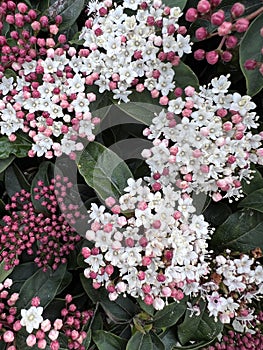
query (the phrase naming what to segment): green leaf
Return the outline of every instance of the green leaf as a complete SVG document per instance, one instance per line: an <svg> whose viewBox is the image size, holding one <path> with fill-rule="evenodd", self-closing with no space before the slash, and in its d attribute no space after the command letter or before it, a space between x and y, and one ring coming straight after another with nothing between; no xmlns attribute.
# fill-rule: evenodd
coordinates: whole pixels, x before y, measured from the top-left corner
<svg viewBox="0 0 263 350"><path fill-rule="evenodd" d="M88 279L81 273L80 278L83 288L93 303L100 303L100 304L109 318L116 323L125 323L129 322L134 316L138 310L136 306L128 297L124 298L125 297L120 296L114 301L110 301L108 297L108 293L104 288L97 290L93 288L91 280Z"/></svg>
<svg viewBox="0 0 263 350"><path fill-rule="evenodd" d="M63 21L59 28L61 32L62 31L71 27L75 22L84 8L85 0L53 0L47 12L49 17L54 19L56 15L61 15L63 19Z"/></svg>
<svg viewBox="0 0 263 350"><path fill-rule="evenodd" d="M170 327L178 322L178 321L184 313L185 312L187 307L186 302L186 297L179 302L174 302L168 305L162 310L158 311L154 316L154 320L153 325L156 328L161 328L166 327L164 328Z"/></svg>
<svg viewBox="0 0 263 350"><path fill-rule="evenodd" d="M86 337L83 342L82 345L86 348L84 349L89 349L90 341L91 343L91 339L92 333L90 328L87 332Z"/></svg>
<svg viewBox="0 0 263 350"><path fill-rule="evenodd" d="M263 213L263 188L261 188L251 193L238 204L238 207L243 208L248 208L253 209L262 213Z"/></svg>
<svg viewBox="0 0 263 350"><path fill-rule="evenodd" d="M13 284L11 288L13 292L19 292L26 280L30 278L38 269L37 265L33 262L27 262L25 263L17 265L10 276L13 282Z"/></svg>
<svg viewBox="0 0 263 350"><path fill-rule="evenodd" d="M191 86L198 90L199 88L199 82L197 77L190 67L182 62L181 60L179 66L173 67L175 73L175 77L174 78L176 86L184 89L186 87L190 85Z"/></svg>
<svg viewBox="0 0 263 350"><path fill-rule="evenodd" d="M107 197L112 196L118 199L123 194L123 190L127 185L127 179L134 177L125 162L113 152L97 142L93 142L88 144L88 145L82 153L78 162L79 173L83 176L87 184L95 190L101 199L105 200Z"/></svg>
<svg viewBox="0 0 263 350"><path fill-rule="evenodd" d="M193 315L191 317L191 311L187 310L184 320L178 327L178 337L181 344L184 345L191 341L210 341L216 337L223 329L223 324L219 321L215 322L213 317L209 317L209 316L206 310L206 303L202 301L199 304L200 310L201 312L199 316Z"/></svg>
<svg viewBox="0 0 263 350"><path fill-rule="evenodd" d="M173 329L174 328L169 328L160 336L163 343L165 347L165 350L172 350L173 346L177 343L178 343L178 341L176 337L175 332Z"/></svg>
<svg viewBox="0 0 263 350"><path fill-rule="evenodd" d="M13 77L14 81L16 81L17 74L11 69L6 69L5 72L5 77L8 78Z"/></svg>
<svg viewBox="0 0 263 350"><path fill-rule="evenodd" d="M138 297L137 302L142 310L151 316L153 316L155 311L155 310L152 305L147 305L140 297L139 299Z"/></svg>
<svg viewBox="0 0 263 350"><path fill-rule="evenodd" d="M99 350L125 350L127 342L127 340L117 336L112 333L101 330L97 330L92 332L92 338L96 345L98 349Z"/></svg>
<svg viewBox="0 0 263 350"><path fill-rule="evenodd" d="M145 334L140 332L136 332L129 340L127 344L126 350L153 350L153 345L151 337L149 333L145 333Z"/></svg>
<svg viewBox="0 0 263 350"><path fill-rule="evenodd" d="M211 247L216 251L222 251L227 248L238 251L243 252L247 252L256 248L257 247L263 248L263 237L262 233L263 227L263 214L257 211L247 209L241 210L243 211L238 211L231 215L229 217L223 224L219 226L215 232L212 237L211 243Z"/></svg>
<svg viewBox="0 0 263 350"><path fill-rule="evenodd" d="M261 174L257 169L254 174L254 177L250 181L248 184L246 181L242 180L242 188L243 192L247 195L261 188L263 188L263 179Z"/></svg>
<svg viewBox="0 0 263 350"><path fill-rule="evenodd" d="M8 158L4 159L0 159L0 173L4 172L7 167L12 163L15 158L15 156L14 155L10 155Z"/></svg>
<svg viewBox="0 0 263 350"><path fill-rule="evenodd" d="M212 343L216 339L212 339L208 341L202 341L196 342L193 344L185 346L180 346L176 345L171 348L171 350L190 350L207 349L204 347Z"/></svg>
<svg viewBox="0 0 263 350"><path fill-rule="evenodd" d="M212 201L203 213L204 216L207 221L213 226L218 226L224 222L229 216L232 212L230 208L227 204L220 202L216 203Z"/></svg>
<svg viewBox="0 0 263 350"><path fill-rule="evenodd" d="M182 11L183 10L187 2L187 0L164 0L163 3L164 4L167 6L172 7L170 8L175 7L180 7Z"/></svg>
<svg viewBox="0 0 263 350"><path fill-rule="evenodd" d="M17 138L14 142L10 142L7 136L1 136L0 139L0 159L4 159L9 157L12 154L19 158L21 158L26 157L31 147L31 143L27 137L20 135L22 134L17 134Z"/></svg>
<svg viewBox="0 0 263 350"><path fill-rule="evenodd" d="M20 291L20 296L17 302L16 306L20 309L24 308L26 309L30 307L32 298L36 296L40 298L41 302L41 306L46 307L55 297L63 280L66 270L66 264L61 264L55 272L49 266L46 272L40 269L26 281Z"/></svg>
<svg viewBox="0 0 263 350"><path fill-rule="evenodd" d="M13 269L6 270L4 269L5 263L3 260L0 264L0 283L1 283L12 273Z"/></svg>
<svg viewBox="0 0 263 350"><path fill-rule="evenodd" d="M41 212L47 215L49 215L49 213L45 206L42 205L42 201L47 200L43 197L39 198L41 199L36 199L35 197L36 193L34 192L34 188L40 187L38 185L38 181L43 181L44 185L47 186L50 184L50 180L53 175L54 168L54 164L49 161L44 161L44 162L40 164L39 168L32 181L31 188L31 199L34 207L37 212Z"/></svg>
<svg viewBox="0 0 263 350"><path fill-rule="evenodd" d="M6 169L5 174L5 184L6 190L9 196L12 197L16 192L20 192L23 189L27 191L30 191L30 186L28 182L23 173L16 164L12 164Z"/></svg>
<svg viewBox="0 0 263 350"><path fill-rule="evenodd" d="M165 350L165 346L161 339L155 332L151 331L150 330L150 335L152 340L153 346L153 350Z"/></svg>
<svg viewBox="0 0 263 350"><path fill-rule="evenodd" d="M263 44L263 38L260 34L260 30L262 26L263 20L263 13L257 17L251 24L245 34L240 44L240 63L241 69L244 75L246 80L247 92L248 95L253 96L257 94L263 87L263 77L258 68L251 70L246 70L244 66L245 61L249 59L253 59L260 62L262 61L262 56L261 51Z"/></svg>

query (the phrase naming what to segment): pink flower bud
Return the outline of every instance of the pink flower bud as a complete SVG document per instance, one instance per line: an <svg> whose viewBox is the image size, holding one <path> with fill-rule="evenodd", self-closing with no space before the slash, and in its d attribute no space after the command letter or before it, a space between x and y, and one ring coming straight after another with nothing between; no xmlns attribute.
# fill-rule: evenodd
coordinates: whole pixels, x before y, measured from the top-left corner
<svg viewBox="0 0 263 350"><path fill-rule="evenodd" d="M245 69L250 70L254 70L257 66L257 61L253 59L249 59L245 61L244 65Z"/></svg>
<svg viewBox="0 0 263 350"><path fill-rule="evenodd" d="M45 332L48 332L51 328L51 323L49 319L44 320L41 324L41 330Z"/></svg>
<svg viewBox="0 0 263 350"><path fill-rule="evenodd" d="M211 19L211 23L214 25L220 26L224 21L225 19L225 14L223 10L218 10L218 11L212 14Z"/></svg>
<svg viewBox="0 0 263 350"><path fill-rule="evenodd" d="M227 38L225 42L226 47L229 49L233 48L237 45L238 41L238 39L234 36L232 35L228 37Z"/></svg>
<svg viewBox="0 0 263 350"><path fill-rule="evenodd" d="M197 5L197 9L199 13L200 12L202 14L208 13L210 10L211 6L209 2L210 1L204 0L200 0Z"/></svg>
<svg viewBox="0 0 263 350"><path fill-rule="evenodd" d="M52 24L54 25L50 25L49 28L50 33L56 35L58 33L59 29L57 26L58 25Z"/></svg>
<svg viewBox="0 0 263 350"><path fill-rule="evenodd" d="M149 295L146 295L144 299L144 303L147 305L152 305L154 300L152 296L148 294Z"/></svg>
<svg viewBox="0 0 263 350"><path fill-rule="evenodd" d="M28 6L24 3L18 3L17 8L19 12L25 14L23 13L27 12L28 8Z"/></svg>
<svg viewBox="0 0 263 350"><path fill-rule="evenodd" d="M10 330L6 331L3 335L3 339L6 343L10 343L14 341L14 333L11 331Z"/></svg>
<svg viewBox="0 0 263 350"><path fill-rule="evenodd" d="M184 90L184 91L186 95L186 96L190 97L194 95L195 91L195 88L191 86L187 86Z"/></svg>
<svg viewBox="0 0 263 350"><path fill-rule="evenodd" d="M38 341L37 345L39 349L45 349L47 345L47 341L45 339L42 339L38 340Z"/></svg>
<svg viewBox="0 0 263 350"><path fill-rule="evenodd" d="M238 17L242 16L245 10L245 6L242 4L238 2L234 4L231 9L231 15L234 17Z"/></svg>
<svg viewBox="0 0 263 350"><path fill-rule="evenodd" d="M209 51L211 52L207 52L206 55L206 59L209 64L213 65L217 63L219 58L219 56L217 52L215 51Z"/></svg>
<svg viewBox="0 0 263 350"><path fill-rule="evenodd" d="M235 24L235 28L238 33L240 33L244 32L248 29L249 25L249 20L248 20L245 18L241 18L237 20Z"/></svg>
<svg viewBox="0 0 263 350"><path fill-rule="evenodd" d="M232 53L231 53L228 51L224 51L221 55L221 59L225 62L229 62L231 61L233 56Z"/></svg>
<svg viewBox="0 0 263 350"><path fill-rule="evenodd" d="M165 305L164 301L160 298L155 298L154 302L153 303L153 307L157 310L161 310L163 309Z"/></svg>
<svg viewBox="0 0 263 350"><path fill-rule="evenodd" d="M206 54L204 50L203 49L199 49L195 51L194 54L194 58L199 61L199 60L203 60L204 59Z"/></svg>
<svg viewBox="0 0 263 350"><path fill-rule="evenodd" d="M58 338L59 334L59 332L57 330L53 329L49 332L48 337L53 341L54 341Z"/></svg>
<svg viewBox="0 0 263 350"><path fill-rule="evenodd" d="M218 192L217 192L212 195L212 199L216 202L220 201L222 199L222 195Z"/></svg>
<svg viewBox="0 0 263 350"><path fill-rule="evenodd" d="M185 16L186 20L190 22L194 22L197 19L198 15L198 11L194 8L189 8L186 12Z"/></svg>
<svg viewBox="0 0 263 350"><path fill-rule="evenodd" d="M195 35L196 39L201 40L207 39L206 38L208 34L208 33L205 27L201 27L199 28L195 31Z"/></svg>
<svg viewBox="0 0 263 350"><path fill-rule="evenodd" d="M26 343L29 347L33 347L36 343L36 336L34 334L30 334L26 339Z"/></svg>
<svg viewBox="0 0 263 350"><path fill-rule="evenodd" d="M218 35L220 36L224 36L230 33L231 33L232 25L232 23L230 22L223 22L218 28Z"/></svg>

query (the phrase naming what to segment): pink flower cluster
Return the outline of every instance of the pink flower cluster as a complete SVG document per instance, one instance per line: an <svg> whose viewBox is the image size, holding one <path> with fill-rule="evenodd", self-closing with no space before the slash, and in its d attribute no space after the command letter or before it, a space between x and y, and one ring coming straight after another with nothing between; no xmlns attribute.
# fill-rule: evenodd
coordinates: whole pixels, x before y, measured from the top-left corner
<svg viewBox="0 0 263 350"><path fill-rule="evenodd" d="M0 283L0 321L1 319L0 326L0 341L1 341L7 344L7 350L15 350L15 347L11 345L15 339L15 333L21 329L20 321L17 318L17 309L15 305L19 297L19 293L12 293L11 295L9 290L13 283L11 279L7 278L3 283Z"/></svg>
<svg viewBox="0 0 263 350"><path fill-rule="evenodd" d="M230 10L230 18L224 9L217 9L217 8L223 0L199 0L196 6L196 8L192 7L187 10L185 16L186 20L193 23L200 19L206 20L213 29L214 27L213 33L209 32L208 27L200 26L195 32L195 38L199 41L207 39L217 34L222 39L219 45L216 49L207 52L203 49L199 49L194 52L194 56L196 60L201 60L206 59L207 62L212 65L217 63L220 57L222 61L227 62L231 61L233 56L232 52L239 43L240 41L240 35L247 31L251 20L260 13L256 11L248 16L244 16L245 8L244 4L237 2L233 4Z"/></svg>
<svg viewBox="0 0 263 350"><path fill-rule="evenodd" d="M60 213L58 205L63 202L68 190L72 187L72 183L68 182L66 178L59 178L52 180L50 185L46 186L41 180L33 190L34 199L39 201L45 212L37 212L31 199L31 194L24 190L14 195L11 199L11 203L6 205L6 209L12 213L3 217L3 223L0 227L0 252L1 250L0 261L5 261L5 269L9 269L19 264L19 257L24 251L29 255L36 254L35 261L38 266L46 270L47 266L51 266L55 270L59 263L67 263L67 257L75 248L75 244L82 239L76 232L73 227L76 221L82 218L77 206L70 204L63 204L64 213ZM56 195L55 192L55 181L56 183ZM35 247L37 251L34 253Z"/></svg>
<svg viewBox="0 0 263 350"><path fill-rule="evenodd" d="M82 330L83 328L88 322L93 315L93 311L79 311L74 303L72 303L73 297L68 293L65 298L66 305L61 311L61 318L57 318L53 323L48 319L43 319L42 315L43 308L39 306L41 300L37 297L33 298L31 308L27 310L21 310L22 318L21 323L27 325L30 329L30 323L34 322L34 320L39 319L34 324L35 332L30 332L26 339L26 344L30 347L37 346L38 349L46 349L47 345L52 350L59 350L61 347L60 333L67 337L67 349L71 350L72 349L85 350L84 341L87 336L86 332Z"/></svg>

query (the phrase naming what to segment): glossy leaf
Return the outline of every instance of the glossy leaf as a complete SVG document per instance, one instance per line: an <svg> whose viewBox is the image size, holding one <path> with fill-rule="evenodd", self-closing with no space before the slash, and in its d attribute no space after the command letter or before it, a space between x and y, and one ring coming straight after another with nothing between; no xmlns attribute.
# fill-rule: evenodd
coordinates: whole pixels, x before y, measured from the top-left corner
<svg viewBox="0 0 263 350"><path fill-rule="evenodd" d="M249 194L259 189L263 188L263 179L261 174L257 169L253 175L255 176L250 181L248 184L247 182L243 180L242 183L242 189L244 193L248 195Z"/></svg>
<svg viewBox="0 0 263 350"><path fill-rule="evenodd" d="M155 310L152 305L147 305L140 297L139 299L138 297L137 302L142 310L151 316L153 316L155 312Z"/></svg>
<svg viewBox="0 0 263 350"><path fill-rule="evenodd" d="M185 312L187 307L185 298L178 303L179 302L174 302L168 305L162 310L158 311L154 316L154 320L153 325L156 328L170 327L178 322L178 321L184 313Z"/></svg>
<svg viewBox="0 0 263 350"><path fill-rule="evenodd" d="M223 224L219 226L215 232L212 237L211 243L211 247L216 251L222 251L227 248L233 250L243 252L247 252L258 247L263 248L263 237L262 233L263 227L263 214L257 211L246 209L241 211L238 211L228 217L228 218Z"/></svg>
<svg viewBox="0 0 263 350"><path fill-rule="evenodd" d="M127 340L117 336L112 333L101 330L97 330L92 332L92 339L95 343L98 349L99 350L125 350L127 342Z"/></svg>
<svg viewBox="0 0 263 350"><path fill-rule="evenodd" d="M141 94L135 91L131 94L130 102L126 103L118 103L117 104L115 100L116 107L122 111L129 116L143 124L148 126L151 124L152 120L155 116L155 114L159 114L163 109L159 104L158 106L157 100L152 98L148 90L144 90ZM121 117L119 123L124 124L126 121L123 122Z"/></svg>
<svg viewBox="0 0 263 350"><path fill-rule="evenodd" d="M260 30L262 26L263 20L263 13L257 17L251 24L245 34L240 44L240 64L241 68L246 80L247 92L248 95L253 96L257 94L263 87L263 77L259 70L260 69L249 70L245 69L244 65L247 59L253 59L257 61L261 61L262 57L261 51L263 44L263 38L260 34Z"/></svg>
<svg viewBox="0 0 263 350"><path fill-rule="evenodd" d="M24 308L26 309L30 307L32 298L36 296L40 298L41 302L41 306L46 307L55 297L63 280L66 270L66 264L61 264L55 272L49 266L45 273L41 268L36 273L26 280L20 291L20 296L17 302L16 306L20 309Z"/></svg>
<svg viewBox="0 0 263 350"><path fill-rule="evenodd" d="M6 270L4 269L5 263L3 260L0 264L0 283L1 283L12 273L13 269Z"/></svg>
<svg viewBox="0 0 263 350"><path fill-rule="evenodd" d="M70 28L75 22L84 8L85 0L55 0L51 1L51 6L49 7L47 12L51 19L56 17L54 16L61 15L63 19L63 21L59 28L60 30L61 31Z"/></svg>
<svg viewBox="0 0 263 350"><path fill-rule="evenodd" d="M14 142L10 142L7 136L1 136L0 139L0 159L4 159L9 157L12 154L20 158L26 157L31 147L31 143L26 137L21 135L22 134L17 134L17 138Z"/></svg>
<svg viewBox="0 0 263 350"><path fill-rule="evenodd" d="M197 316L195 315L191 315L191 311L187 310L185 315L184 320L178 327L178 337L181 344L184 345L191 341L210 341L216 337L223 329L223 324L219 321L215 322L214 318L209 316L206 310L206 306L205 302L201 301L199 305L201 313Z"/></svg>
<svg viewBox="0 0 263 350"><path fill-rule="evenodd" d="M113 152L97 142L93 142L88 144L88 145L82 153L78 162L79 173L83 176L87 184L92 187L103 200L110 196L118 198L123 194L123 190L127 185L127 180L133 176L125 162Z"/></svg>
<svg viewBox="0 0 263 350"><path fill-rule="evenodd" d="M213 226L218 226L224 222L232 212L230 207L226 204L221 202L215 203L216 202L211 202L210 204L203 213L204 216L207 221Z"/></svg>
<svg viewBox="0 0 263 350"><path fill-rule="evenodd" d="M4 172L7 167L12 163L15 158L15 156L14 155L10 155L9 157L4 159L0 159L0 173Z"/></svg>
<svg viewBox="0 0 263 350"><path fill-rule="evenodd" d="M251 193L239 203L238 207L243 208L248 208L253 209L262 213L263 213L263 188L261 188Z"/></svg>
<svg viewBox="0 0 263 350"><path fill-rule="evenodd" d="M164 0L163 3L164 4L167 6L172 7L170 8L175 7L180 7L182 11L186 5L187 1L188 0Z"/></svg>
<svg viewBox="0 0 263 350"><path fill-rule="evenodd" d="M153 350L165 350L165 346L161 339L160 338L154 331L150 331L150 335L152 340L153 346Z"/></svg>
<svg viewBox="0 0 263 350"><path fill-rule="evenodd" d="M20 192L23 189L27 191L30 191L30 186L25 176L18 166L16 164L12 164L6 169L5 174L5 184L6 190L9 196L13 196L16 192Z"/></svg>
<svg viewBox="0 0 263 350"><path fill-rule="evenodd" d="M127 344L126 350L153 350L153 345L151 337L149 333L146 333L136 332L129 340Z"/></svg>
<svg viewBox="0 0 263 350"><path fill-rule="evenodd" d="M85 291L93 303L100 303L100 304L109 318L116 323L126 323L130 321L138 310L136 306L129 298L125 298L120 296L114 301L110 301L108 297L108 292L104 289L95 290L92 285L91 281L89 279L85 278L83 274L81 274L80 279L83 287Z"/></svg>
<svg viewBox="0 0 263 350"><path fill-rule="evenodd" d="M13 282L13 284L11 288L13 292L19 292L21 288L27 279L31 277L38 269L37 265L33 262L27 262L25 263L19 264L19 265L15 267L15 268L10 276Z"/></svg>
<svg viewBox="0 0 263 350"><path fill-rule="evenodd" d="M181 61L180 60L180 64L177 66L173 68L175 73L174 82L175 80L176 87L184 88L190 85L191 86L192 86L198 90L199 86L199 82L197 77L190 67Z"/></svg>

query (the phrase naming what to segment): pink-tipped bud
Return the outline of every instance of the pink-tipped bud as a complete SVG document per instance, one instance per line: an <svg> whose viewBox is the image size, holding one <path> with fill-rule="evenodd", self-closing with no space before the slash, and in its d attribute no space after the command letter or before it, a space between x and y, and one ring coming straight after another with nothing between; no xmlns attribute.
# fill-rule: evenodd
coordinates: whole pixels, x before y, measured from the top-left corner
<svg viewBox="0 0 263 350"><path fill-rule="evenodd" d="M230 22L226 22L226 21L222 23L218 28L218 35L220 36L224 36L230 34L232 29L232 23Z"/></svg>
<svg viewBox="0 0 263 350"><path fill-rule="evenodd" d="M236 18L237 17L239 17L243 15L245 10L245 6L242 4L238 2L234 4L231 9L231 15Z"/></svg>
<svg viewBox="0 0 263 350"><path fill-rule="evenodd" d="M221 59L225 62L229 62L231 61L233 56L232 53L231 53L228 51L224 51L221 55Z"/></svg>
<svg viewBox="0 0 263 350"><path fill-rule="evenodd" d="M203 60L205 58L206 54L206 53L203 49L199 49L195 51L194 54L194 58L198 61Z"/></svg>
<svg viewBox="0 0 263 350"><path fill-rule="evenodd" d="M195 35L196 39L201 40L207 39L206 38L208 34L208 33L205 27L201 27L197 29L195 33Z"/></svg>
<svg viewBox="0 0 263 350"><path fill-rule="evenodd" d="M209 64L213 65L217 63L219 58L219 56L217 52L215 51L209 51L211 52L207 52L206 55L206 59Z"/></svg>
<svg viewBox="0 0 263 350"><path fill-rule="evenodd" d="M185 17L188 22L194 22L198 17L198 11L194 8L189 8L186 12Z"/></svg>
<svg viewBox="0 0 263 350"><path fill-rule="evenodd" d="M249 20L248 20L245 18L241 18L237 20L235 24L235 28L238 33L242 33L246 31L248 29L249 25Z"/></svg>
<svg viewBox="0 0 263 350"><path fill-rule="evenodd" d="M212 14L211 19L211 23L214 25L220 26L224 21L225 19L225 14L223 10L220 10Z"/></svg>
<svg viewBox="0 0 263 350"><path fill-rule="evenodd" d="M257 66L257 61L253 59L249 59L245 61L244 65L245 69L250 70L254 70Z"/></svg>
<svg viewBox="0 0 263 350"><path fill-rule="evenodd" d="M209 2L210 1L204 0L200 0L197 5L197 9L199 13L200 12L202 14L208 13L210 10L211 6Z"/></svg>

